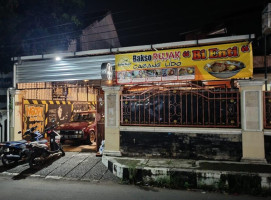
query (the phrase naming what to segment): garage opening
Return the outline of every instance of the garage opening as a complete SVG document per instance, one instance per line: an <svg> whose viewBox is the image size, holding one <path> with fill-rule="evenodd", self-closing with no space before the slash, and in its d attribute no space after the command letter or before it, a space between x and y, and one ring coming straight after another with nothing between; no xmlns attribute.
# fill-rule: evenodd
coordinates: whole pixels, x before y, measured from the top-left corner
<svg viewBox="0 0 271 200"><path fill-rule="evenodd" d="M61 141L63 145L64 151L97 152L101 141L104 140L104 123L103 92L100 86L102 81L96 80L88 80L84 81L39 82L33 83L18 83L16 88L23 93L24 98L22 108L22 130L25 131L34 126L38 126L37 130L43 132L45 128L52 125L53 123L58 125L56 129L61 134Z"/></svg>
<svg viewBox="0 0 271 200"><path fill-rule="evenodd" d="M20 118L22 123L15 125L17 129L24 131L33 126L37 126L39 131L43 132L45 128L51 125L53 118L58 125L58 130L61 136L61 142L63 142L65 151L93 151L97 152L104 137L104 94L101 87L111 85L114 78L114 72L115 56L106 54L102 55L96 55L97 52L87 52L61 54L60 59L55 59L57 54L53 54L26 56L18 59L14 66L14 87L21 92L16 96L21 100L15 102L15 106L18 111L15 118Z"/></svg>

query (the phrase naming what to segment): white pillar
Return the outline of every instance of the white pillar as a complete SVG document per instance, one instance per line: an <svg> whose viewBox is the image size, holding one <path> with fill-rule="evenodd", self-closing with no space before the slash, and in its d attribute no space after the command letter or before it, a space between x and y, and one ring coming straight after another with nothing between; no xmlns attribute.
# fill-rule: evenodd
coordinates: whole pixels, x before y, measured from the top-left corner
<svg viewBox="0 0 271 200"><path fill-rule="evenodd" d="M22 134L18 134L19 131L22 131L23 133L22 127L23 121L22 121L24 113L23 112L23 98L25 93L23 91L17 90L16 90L14 95L13 114L13 140L21 140L22 138Z"/></svg>
<svg viewBox="0 0 271 200"><path fill-rule="evenodd" d="M120 147L120 96L122 89L120 86L109 87L107 86L103 86L102 88L104 92L105 100L105 149L103 153L104 155L117 156L121 156Z"/></svg>
<svg viewBox="0 0 271 200"><path fill-rule="evenodd" d="M15 92L15 88L8 88L7 91L7 141L10 141L14 139L13 137L14 133L14 100Z"/></svg>
<svg viewBox="0 0 271 200"><path fill-rule="evenodd" d="M263 117L263 91L264 81L246 80L239 80L238 82L240 86L241 98L241 117L242 139L242 146L243 154L242 161L246 162L259 163L266 163L264 145Z"/></svg>

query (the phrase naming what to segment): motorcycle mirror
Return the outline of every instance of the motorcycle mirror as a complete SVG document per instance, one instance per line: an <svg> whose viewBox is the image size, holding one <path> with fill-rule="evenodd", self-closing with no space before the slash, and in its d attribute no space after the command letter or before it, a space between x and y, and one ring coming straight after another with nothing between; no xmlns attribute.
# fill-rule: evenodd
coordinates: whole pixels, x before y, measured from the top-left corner
<svg viewBox="0 0 271 200"><path fill-rule="evenodd" d="M23 132L19 131L18 130L18 134L21 134Z"/></svg>

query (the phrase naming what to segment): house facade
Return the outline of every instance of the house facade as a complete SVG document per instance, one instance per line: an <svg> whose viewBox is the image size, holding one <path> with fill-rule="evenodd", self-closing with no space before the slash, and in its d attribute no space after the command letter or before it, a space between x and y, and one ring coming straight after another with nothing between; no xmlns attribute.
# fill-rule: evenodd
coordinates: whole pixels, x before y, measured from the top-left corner
<svg viewBox="0 0 271 200"><path fill-rule="evenodd" d="M60 55L63 59L59 61L54 60L55 55L41 55L20 58L15 66L14 74L15 80L11 97L14 101L10 123L11 127L9 131L11 139L21 139L17 132L31 126L39 124L41 132L53 116L53 105L65 105L69 111L73 112L77 104L93 105L99 112L99 129L97 135L100 141L105 139L105 155L120 156L136 156L227 160L257 162L266 162L270 155L270 133L266 122L269 106L269 93L264 90L264 81L253 79L253 57L251 43L252 35L244 35L227 37L160 44L85 51L64 54Z"/></svg>

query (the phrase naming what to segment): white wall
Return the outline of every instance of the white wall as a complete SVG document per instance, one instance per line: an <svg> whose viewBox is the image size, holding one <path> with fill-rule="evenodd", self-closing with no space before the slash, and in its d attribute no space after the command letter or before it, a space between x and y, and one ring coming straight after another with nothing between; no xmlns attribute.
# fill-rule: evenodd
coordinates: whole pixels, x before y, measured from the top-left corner
<svg viewBox="0 0 271 200"><path fill-rule="evenodd" d="M4 134L6 130L5 129L5 125L4 123L7 118L7 111L5 110L0 110L0 123L2 126L2 130L0 127L0 142L4 142Z"/></svg>

